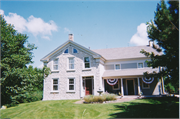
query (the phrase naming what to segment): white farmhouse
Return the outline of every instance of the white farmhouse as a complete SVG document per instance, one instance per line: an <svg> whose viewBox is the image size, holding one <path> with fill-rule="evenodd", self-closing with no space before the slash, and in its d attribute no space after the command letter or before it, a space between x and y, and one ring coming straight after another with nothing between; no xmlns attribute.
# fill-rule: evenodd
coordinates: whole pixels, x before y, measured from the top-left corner
<svg viewBox="0 0 180 119"><path fill-rule="evenodd" d="M144 46L129 47L119 48L102 49L96 50L91 50L78 44L73 41L73 35L69 33L69 40L57 48L41 59L45 66L49 67L51 70L51 74L44 79L43 100L50 100L73 99L79 99L87 95L100 95L97 91L101 90L105 92L118 94L119 92L123 95L138 95L141 91L145 95L158 95L162 94L163 90L163 83L160 83L160 79L154 78L153 77L149 79L143 78L143 73L147 71L152 72L154 71L159 72L159 68L154 69L147 67L147 63L144 61L151 60L139 52L143 49L149 52L154 52L155 54L159 53L150 46L152 45Z"/></svg>

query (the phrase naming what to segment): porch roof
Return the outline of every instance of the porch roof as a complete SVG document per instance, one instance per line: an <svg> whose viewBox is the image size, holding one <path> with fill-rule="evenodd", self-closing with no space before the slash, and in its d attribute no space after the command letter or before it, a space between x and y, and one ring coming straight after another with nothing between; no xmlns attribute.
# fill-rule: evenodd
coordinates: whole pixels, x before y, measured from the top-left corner
<svg viewBox="0 0 180 119"><path fill-rule="evenodd" d="M122 77L135 76L143 76L143 73L147 71L150 73L152 73L154 71L159 72L159 69L157 68L153 69L149 68L144 68L142 69L128 69L114 70L106 70L103 75L102 77L104 78L109 77L120 77L124 78Z"/></svg>

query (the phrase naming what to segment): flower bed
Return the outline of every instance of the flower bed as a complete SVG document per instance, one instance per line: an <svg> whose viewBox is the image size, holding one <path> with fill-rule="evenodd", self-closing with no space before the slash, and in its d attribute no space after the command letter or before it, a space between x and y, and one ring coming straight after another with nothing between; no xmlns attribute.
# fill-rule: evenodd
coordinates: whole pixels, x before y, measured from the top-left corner
<svg viewBox="0 0 180 119"><path fill-rule="evenodd" d="M100 96L88 95L84 97L85 102L83 103L102 103L108 101L113 101L117 99L116 97L118 97L114 94L107 94L105 93Z"/></svg>

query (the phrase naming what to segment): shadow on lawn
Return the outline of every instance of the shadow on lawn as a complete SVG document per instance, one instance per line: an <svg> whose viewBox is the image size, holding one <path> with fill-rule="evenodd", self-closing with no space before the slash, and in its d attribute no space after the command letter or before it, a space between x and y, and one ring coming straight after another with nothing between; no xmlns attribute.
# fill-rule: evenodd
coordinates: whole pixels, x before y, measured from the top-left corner
<svg viewBox="0 0 180 119"><path fill-rule="evenodd" d="M124 106L115 105L116 112L118 110L122 110L122 112L111 114L109 115L113 118L178 118L179 116L179 98L173 97L161 97L157 98L157 97L155 98L145 98L142 100L146 100L150 102L148 103L139 103L133 102L129 104L131 105L122 105Z"/></svg>

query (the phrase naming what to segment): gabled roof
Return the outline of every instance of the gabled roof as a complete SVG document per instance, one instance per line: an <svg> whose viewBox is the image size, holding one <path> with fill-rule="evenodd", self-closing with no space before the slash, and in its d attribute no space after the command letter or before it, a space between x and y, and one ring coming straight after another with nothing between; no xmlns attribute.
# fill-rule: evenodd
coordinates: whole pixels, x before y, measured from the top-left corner
<svg viewBox="0 0 180 119"><path fill-rule="evenodd" d="M101 58L102 56L95 52L85 47L74 42L75 41L68 40L68 41L61 45L51 52L41 59L40 61L44 61L42 62L50 60L48 59L51 58L52 55L56 53L63 48L70 44L71 44L79 48L84 51L89 53L95 58Z"/></svg>
<svg viewBox="0 0 180 119"><path fill-rule="evenodd" d="M149 46L136 46L132 47L128 47L116 48L102 49L92 50L95 52L99 54L107 60L123 59L139 58L147 57L143 54L139 52L143 49L148 52L154 52L156 54L161 54L163 53L158 53L156 50Z"/></svg>

